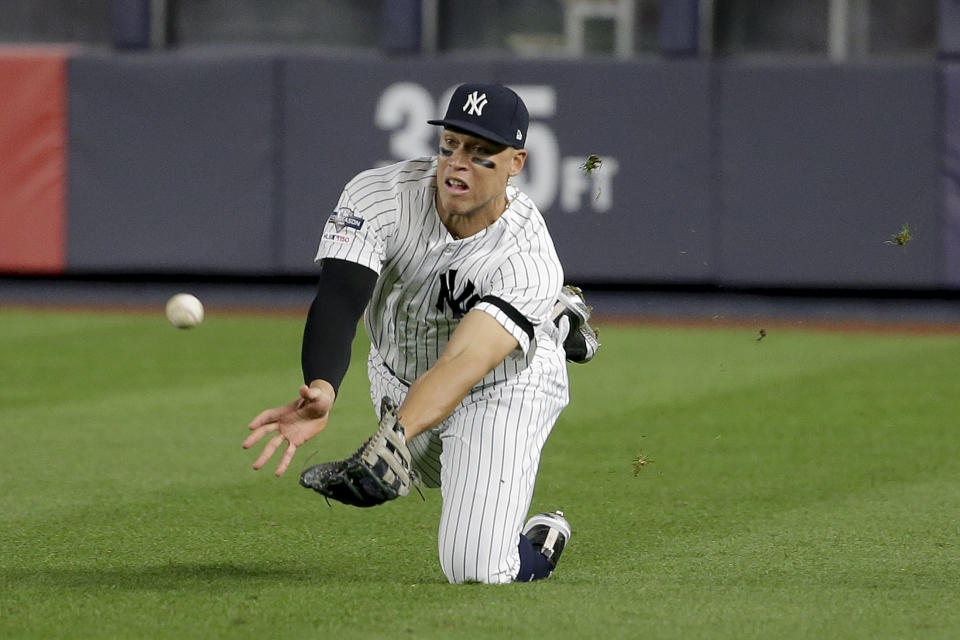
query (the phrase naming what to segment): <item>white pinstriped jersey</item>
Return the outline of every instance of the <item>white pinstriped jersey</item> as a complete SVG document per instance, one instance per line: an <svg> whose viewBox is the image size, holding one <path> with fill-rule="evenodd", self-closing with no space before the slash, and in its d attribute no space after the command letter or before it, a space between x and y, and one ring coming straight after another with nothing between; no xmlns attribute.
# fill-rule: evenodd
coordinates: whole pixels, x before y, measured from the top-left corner
<svg viewBox="0 0 960 640"><path fill-rule="evenodd" d="M491 314L519 342L519 347L481 381L478 387L508 379L527 367L536 354L537 339L548 339L542 333L555 331L549 316L563 284L563 271L544 220L528 196L511 186L507 191L509 206L496 222L473 236L455 241L441 222L435 205L437 158L428 156L362 172L345 186L335 211L325 225L316 259L335 258L359 263L377 272L380 277L364 316L365 328L375 350L398 379L410 383L426 371L439 357L464 313L475 308Z"/></svg>

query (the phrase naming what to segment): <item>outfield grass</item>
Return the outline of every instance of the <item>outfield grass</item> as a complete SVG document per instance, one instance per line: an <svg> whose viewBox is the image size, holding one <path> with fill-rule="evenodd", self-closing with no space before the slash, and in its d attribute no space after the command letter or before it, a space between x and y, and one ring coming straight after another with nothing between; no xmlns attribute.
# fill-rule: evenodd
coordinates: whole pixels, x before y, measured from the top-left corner
<svg viewBox="0 0 960 640"><path fill-rule="evenodd" d="M333 505L295 484L304 455L284 479L249 470L257 452L241 450L246 424L259 410L291 399L299 382L300 318L211 316L201 328L178 332L157 314L0 311L0 513L0 637L5 638L821 638L954 638L960 636L960 418L960 336L848 334L772 328L761 342L754 329L606 328L602 353L592 365L571 368L573 402L561 418L545 452L533 510L564 508L573 526L572 540L554 577L542 583L495 586L446 584L434 551L439 494L403 499L369 511ZM320 449L313 462L348 454L375 426L364 377L362 334L331 427L301 454ZM635 474L636 456L651 460Z"/></svg>

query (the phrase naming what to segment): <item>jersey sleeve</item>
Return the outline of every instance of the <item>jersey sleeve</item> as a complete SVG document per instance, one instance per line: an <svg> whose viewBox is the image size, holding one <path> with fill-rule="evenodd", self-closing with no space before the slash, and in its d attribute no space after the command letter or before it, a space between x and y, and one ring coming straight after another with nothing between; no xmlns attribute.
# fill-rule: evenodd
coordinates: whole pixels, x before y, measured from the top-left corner
<svg viewBox="0 0 960 640"><path fill-rule="evenodd" d="M516 253L506 260L494 274L490 293L480 298L475 307L493 316L518 342L525 355L539 327L549 321L551 311L562 287L563 273L555 252L544 248L539 251Z"/></svg>
<svg viewBox="0 0 960 640"><path fill-rule="evenodd" d="M389 225L386 212L364 210L355 204L347 185L341 195L336 208L325 222L315 262L328 258L339 259L359 264L372 270L379 275L386 250L386 229Z"/></svg>

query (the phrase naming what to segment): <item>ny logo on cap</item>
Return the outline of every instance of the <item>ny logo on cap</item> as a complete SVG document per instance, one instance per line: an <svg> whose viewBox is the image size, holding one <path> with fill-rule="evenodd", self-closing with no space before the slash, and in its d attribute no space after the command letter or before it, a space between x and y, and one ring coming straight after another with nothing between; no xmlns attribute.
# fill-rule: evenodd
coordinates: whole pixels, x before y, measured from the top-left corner
<svg viewBox="0 0 960 640"><path fill-rule="evenodd" d="M462 109L470 115L482 116L482 111L488 102L485 93L478 96L478 91L474 91L467 96L467 100Z"/></svg>

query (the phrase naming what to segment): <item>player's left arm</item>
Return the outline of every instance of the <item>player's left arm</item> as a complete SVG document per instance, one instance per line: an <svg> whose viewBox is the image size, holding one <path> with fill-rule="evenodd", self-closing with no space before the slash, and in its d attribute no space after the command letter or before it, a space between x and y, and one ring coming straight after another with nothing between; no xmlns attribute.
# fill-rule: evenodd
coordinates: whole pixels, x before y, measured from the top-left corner
<svg viewBox="0 0 960 640"><path fill-rule="evenodd" d="M484 311L474 309L464 316L438 360L412 384L404 402L398 411L399 421L404 427L407 440L435 426L448 416L478 382L519 346L518 340L492 316Z"/></svg>
<svg viewBox="0 0 960 640"><path fill-rule="evenodd" d="M334 258L322 259L317 293L306 320L301 351L301 361L305 384L300 387L297 398L288 404L261 412L247 427L253 432L243 441L243 448L248 448L272 433L260 456L252 466L256 470L262 468L284 441L288 443L274 474L278 476L285 472L298 448L325 429L342 380L348 368L351 357L351 345L359 320L376 284L377 273L362 265Z"/></svg>

